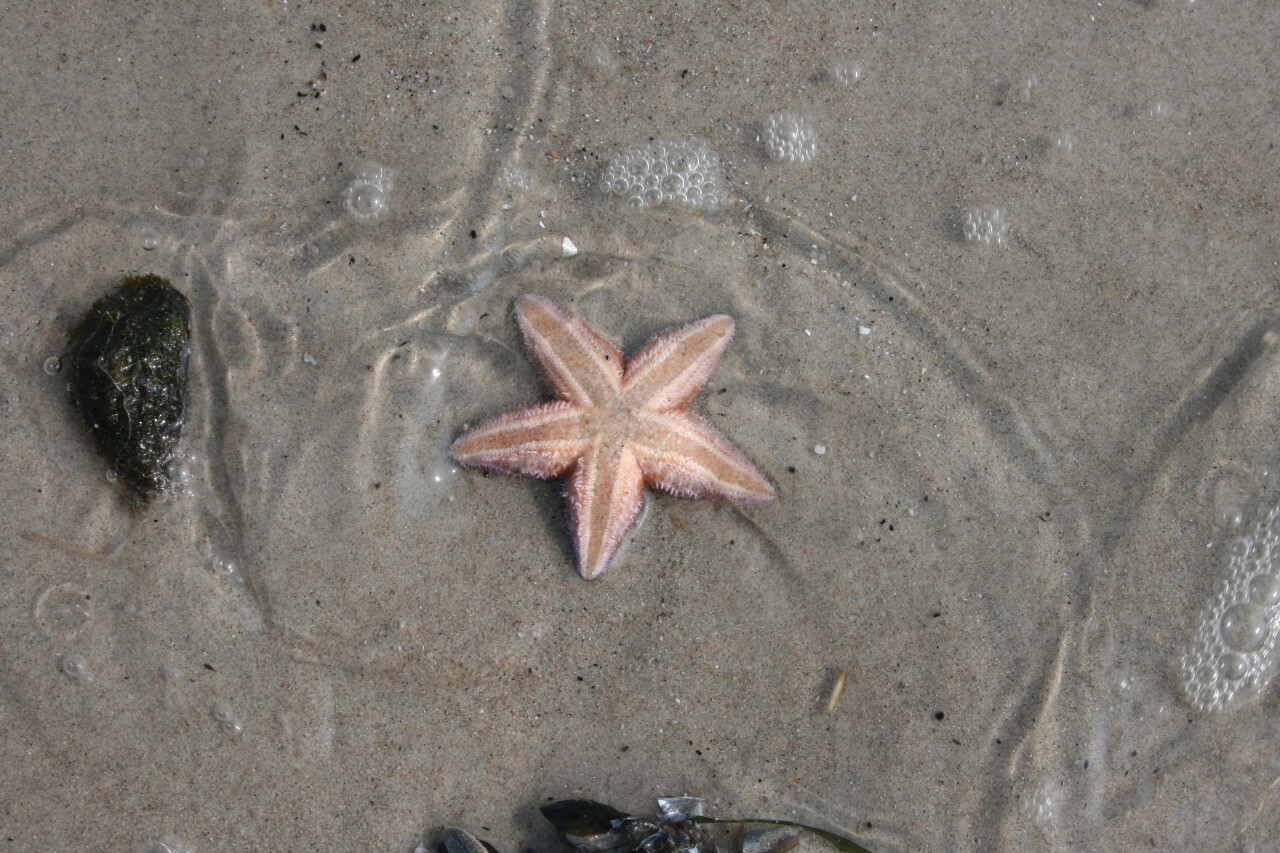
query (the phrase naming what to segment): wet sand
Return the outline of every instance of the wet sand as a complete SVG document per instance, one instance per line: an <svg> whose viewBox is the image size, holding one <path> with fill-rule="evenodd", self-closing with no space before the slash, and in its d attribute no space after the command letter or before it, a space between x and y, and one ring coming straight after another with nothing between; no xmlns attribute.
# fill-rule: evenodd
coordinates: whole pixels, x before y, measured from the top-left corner
<svg viewBox="0 0 1280 853"><path fill-rule="evenodd" d="M797 819L851 836L872 850L1267 848L1276 831L1273 658L1280 603L1223 582L1276 573L1269 517L1276 499L1277 40L1280 14L1271 4L1059 3L1042 8L750 3L723 6L279 3L222 8L186 3L75 4L11 14L6 24L0 308L4 481L0 833L8 850L410 850L456 824L508 851L560 849L536 806L576 795L651 814L656 795L701 795L713 816ZM520 345L511 307L523 292L559 299L629 353L662 328L720 312L735 317L736 337L692 408L723 429L779 489L779 501L748 508L646 492L641 518L600 580L577 577L559 483L483 474L452 463L448 445L484 415L548 398ZM66 375L45 371L78 316L126 274L165 275L194 308L185 493L132 514L65 397ZM1180 663L1202 623L1222 638L1209 664L1259 666L1216 694ZM601 188L611 160L627 152L658 193ZM832 713L825 708L840 671L849 672ZM677 193L696 171L706 197Z"/></svg>

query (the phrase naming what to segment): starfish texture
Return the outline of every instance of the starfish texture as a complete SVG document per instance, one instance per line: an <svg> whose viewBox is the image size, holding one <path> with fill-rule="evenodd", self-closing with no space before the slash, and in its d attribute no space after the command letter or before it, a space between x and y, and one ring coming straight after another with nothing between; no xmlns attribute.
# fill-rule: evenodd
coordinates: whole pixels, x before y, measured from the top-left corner
<svg viewBox="0 0 1280 853"><path fill-rule="evenodd" d="M702 388L733 335L734 320L722 314L661 331L628 359L568 308L548 298L526 294L517 300L516 318L528 352L556 397L555 401L508 410L488 418L457 439L450 450L457 462L517 475L545 478L567 476L565 491L579 572L589 580L601 575L638 512L644 483L677 496L719 498L741 505L776 499L776 490L723 434L684 406Z"/></svg>

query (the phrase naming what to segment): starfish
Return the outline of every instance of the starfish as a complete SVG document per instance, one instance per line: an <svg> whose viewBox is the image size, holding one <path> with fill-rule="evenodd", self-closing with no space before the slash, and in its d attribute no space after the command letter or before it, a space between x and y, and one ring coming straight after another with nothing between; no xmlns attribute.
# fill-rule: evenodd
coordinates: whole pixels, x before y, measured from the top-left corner
<svg viewBox="0 0 1280 853"><path fill-rule="evenodd" d="M570 309L542 295L524 295L516 301L516 319L529 355L556 397L554 401L508 410L484 420L455 441L450 451L457 462L516 475L543 478L567 477L565 490L578 570L587 581L603 573L640 508L643 484L680 496L717 498L744 505L776 499L777 491L722 433L684 406L702 388L733 335L735 321L727 315L716 315L661 331L628 359Z"/></svg>

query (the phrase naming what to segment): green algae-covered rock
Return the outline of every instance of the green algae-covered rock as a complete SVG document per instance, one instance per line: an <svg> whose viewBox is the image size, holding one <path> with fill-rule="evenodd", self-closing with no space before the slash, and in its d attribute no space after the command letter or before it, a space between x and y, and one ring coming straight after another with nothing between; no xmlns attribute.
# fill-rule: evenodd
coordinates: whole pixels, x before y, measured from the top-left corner
<svg viewBox="0 0 1280 853"><path fill-rule="evenodd" d="M118 484L135 506L142 507L174 485L166 469L175 456L186 414L190 319L189 301L160 276L127 276L121 285L95 302L71 333L69 356L69 395L92 434L98 450L109 463Z"/></svg>

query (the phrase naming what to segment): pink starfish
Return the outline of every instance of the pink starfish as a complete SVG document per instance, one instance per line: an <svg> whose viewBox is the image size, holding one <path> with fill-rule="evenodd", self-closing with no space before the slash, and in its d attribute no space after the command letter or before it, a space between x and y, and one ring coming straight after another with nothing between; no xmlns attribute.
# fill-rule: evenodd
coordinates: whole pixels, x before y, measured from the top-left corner
<svg viewBox="0 0 1280 853"><path fill-rule="evenodd" d="M719 431L684 406L702 388L733 335L735 321L724 314L661 331L629 359L568 308L548 298L527 294L517 300L516 316L527 350L557 399L551 402L504 411L483 421L456 440L450 449L456 461L516 475L549 478L567 475L566 496L579 573L589 581L602 573L639 510L643 483L679 496L718 498L742 505L776 499L776 490Z"/></svg>

